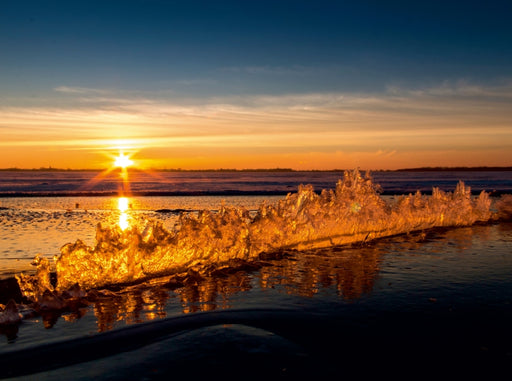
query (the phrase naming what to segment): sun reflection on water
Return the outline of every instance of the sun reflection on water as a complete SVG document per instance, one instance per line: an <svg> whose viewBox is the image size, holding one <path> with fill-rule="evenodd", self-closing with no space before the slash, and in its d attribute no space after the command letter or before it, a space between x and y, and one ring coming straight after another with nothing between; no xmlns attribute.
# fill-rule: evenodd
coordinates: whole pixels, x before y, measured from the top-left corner
<svg viewBox="0 0 512 381"><path fill-rule="evenodd" d="M119 197L118 200L118 209L120 212L119 219L119 223L118 221L119 226L123 231L130 227L130 225L128 211L130 207L130 203L128 198L126 197Z"/></svg>

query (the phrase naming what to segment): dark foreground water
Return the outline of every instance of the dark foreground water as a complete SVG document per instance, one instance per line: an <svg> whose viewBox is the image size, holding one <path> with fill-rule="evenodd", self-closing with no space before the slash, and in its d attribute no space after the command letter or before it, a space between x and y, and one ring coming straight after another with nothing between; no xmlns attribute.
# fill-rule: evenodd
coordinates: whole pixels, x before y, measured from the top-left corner
<svg viewBox="0 0 512 381"><path fill-rule="evenodd" d="M512 359L512 223L502 222L482 225L418 232L347 246L304 251L284 251L263 256L260 261L201 276L192 272L180 277L156 279L137 285L89 292L87 303L27 318L18 325L0 327L0 376L35 379L169 379L173 377L247 379L298 379L328 376L356 376L360 378L388 376L403 378L481 376L496 380ZM18 262L24 270L36 252L54 256L61 245L79 238L93 240L95 223L109 219L116 221L120 216L115 199L105 196L82 198L3 198L1 221L3 234L0 249L5 263ZM133 198L132 212L140 219L160 219L170 226L177 214L173 210L215 209L220 201L256 208L262 199L247 195L242 197L192 197L179 200L168 196ZM6 304L8 297L22 303L12 279L16 265L4 269L0 287L1 303ZM486 179L493 189L506 189L509 178L490 180L493 173ZM460 178L453 175L445 180L454 186ZM429 178L414 179L421 182L434 181L434 175L428 174Z"/></svg>

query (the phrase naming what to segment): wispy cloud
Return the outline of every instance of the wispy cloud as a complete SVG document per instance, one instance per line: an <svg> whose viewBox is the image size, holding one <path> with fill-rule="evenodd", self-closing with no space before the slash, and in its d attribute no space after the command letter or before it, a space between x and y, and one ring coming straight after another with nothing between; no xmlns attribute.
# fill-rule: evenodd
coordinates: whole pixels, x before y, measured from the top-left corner
<svg viewBox="0 0 512 381"><path fill-rule="evenodd" d="M372 121L379 117L381 121L392 120L396 115L405 118L414 117L420 114L427 120L435 121L439 115L458 119L459 123L465 121L464 114L483 119L509 118L512 112L506 101L512 98L512 82L501 86L487 87L464 84L443 84L437 87L418 89L403 89L396 87L389 87L385 93L375 94L331 92L323 93L230 96L203 98L180 98L173 94L131 92L61 86L55 89L60 92L79 95L75 101L75 108L43 107L24 108L6 107L0 108L3 115L8 114L12 117L50 119L87 119L91 120L117 118L122 115L141 119L165 121L169 117L189 117L206 118L211 121L238 120L269 121L294 122L298 121L310 122L314 121L323 122L331 121L350 122L356 120Z"/></svg>
<svg viewBox="0 0 512 381"><path fill-rule="evenodd" d="M262 65L260 66L236 66L226 67L219 69L221 72L240 73L248 74L253 75L277 75L281 76L286 75L300 76L314 74L319 72L319 68L303 66L299 65L285 66L276 66Z"/></svg>
<svg viewBox="0 0 512 381"><path fill-rule="evenodd" d="M480 86L461 82L453 84L443 83L436 87L417 89L390 87L384 93L344 93L340 92L300 94L232 96L180 99L170 92L162 93L127 92L60 86L57 91L75 96L76 107L0 107L0 147L40 146L49 145L78 149L104 147L120 139L145 147L179 149L192 151L227 150L240 152L251 150L282 152L348 152L365 151L386 160L395 160L404 152L437 152L449 150L489 149L502 150L512 147L512 109L509 101L512 97L512 83L504 83L494 86Z"/></svg>
<svg viewBox="0 0 512 381"><path fill-rule="evenodd" d="M209 85L213 85L218 84L218 80L214 79L206 78L197 78L193 79L185 79L173 81L170 82L170 84L175 84L187 86L194 86Z"/></svg>
<svg viewBox="0 0 512 381"><path fill-rule="evenodd" d="M108 94L110 91L103 89L99 89L80 87L64 86L61 86L54 88L54 91L61 93L70 94L93 94L91 95L98 94Z"/></svg>

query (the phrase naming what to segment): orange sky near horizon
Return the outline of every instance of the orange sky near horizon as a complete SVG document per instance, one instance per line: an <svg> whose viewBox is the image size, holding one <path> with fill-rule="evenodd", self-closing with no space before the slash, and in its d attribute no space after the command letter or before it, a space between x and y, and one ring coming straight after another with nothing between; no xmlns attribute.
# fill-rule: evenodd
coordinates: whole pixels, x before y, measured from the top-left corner
<svg viewBox="0 0 512 381"><path fill-rule="evenodd" d="M344 153L340 151L332 153L328 152L321 152L249 155L242 153L233 153L232 156L213 152L208 155L204 153L196 156L193 151L188 155L173 156L171 152L168 159L162 158L158 154L152 155L152 148L142 148L133 154L134 166L144 169L179 169L192 170L215 169L235 169L290 168L296 170L316 170L349 169L358 168L376 170L388 170L423 167L446 167L511 166L512 161L508 151L481 150L476 152L468 151L464 153L454 150L425 152L358 152ZM64 169L92 169L101 170L106 169L113 165L112 156L122 152L130 152L131 150L106 149L100 152L94 151L85 154L80 151L73 151L64 155L57 149L45 148L31 149L28 153L22 149L5 149L3 154L12 155L11 160L0 168L38 169L45 167Z"/></svg>
<svg viewBox="0 0 512 381"><path fill-rule="evenodd" d="M82 89L76 107L0 107L0 168L32 168L49 167L69 169L103 169L110 165L110 156L121 150L132 154L139 167L157 169L220 169L290 168L298 170L363 168L377 170L432 166L512 166L512 109L507 102L512 91L512 84L496 88L484 88L455 85L447 87L409 91L393 89L381 95L328 93L275 96L249 96L243 99L228 98L179 103L139 97L120 99L120 94L101 95L102 100L96 99L98 91ZM72 88L60 91L72 93ZM498 96L506 101L495 101Z"/></svg>
<svg viewBox="0 0 512 381"><path fill-rule="evenodd" d="M376 1L204 1L180 2L137 0L123 1L23 1L5 2L0 13L0 168L107 169L120 150L131 154L139 167L151 169L222 169L290 168L297 170L361 169L382 170L417 167L490 166L512 166L512 30L510 1L465 2L463 7L453 1L380 2Z"/></svg>

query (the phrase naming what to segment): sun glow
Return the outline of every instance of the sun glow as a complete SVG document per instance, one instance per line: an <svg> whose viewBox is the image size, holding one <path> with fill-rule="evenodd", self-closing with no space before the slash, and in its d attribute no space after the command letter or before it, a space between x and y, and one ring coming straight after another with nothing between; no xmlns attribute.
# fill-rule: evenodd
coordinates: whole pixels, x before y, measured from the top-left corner
<svg viewBox="0 0 512 381"><path fill-rule="evenodd" d="M116 157L114 163L115 167L126 168L133 165L135 163L130 159L131 158L123 153L119 153L119 156Z"/></svg>

